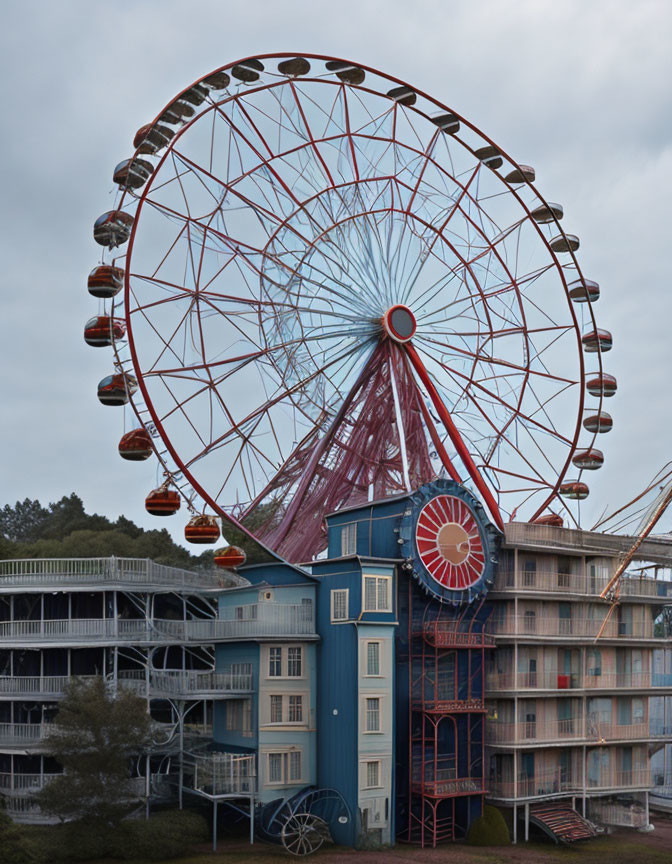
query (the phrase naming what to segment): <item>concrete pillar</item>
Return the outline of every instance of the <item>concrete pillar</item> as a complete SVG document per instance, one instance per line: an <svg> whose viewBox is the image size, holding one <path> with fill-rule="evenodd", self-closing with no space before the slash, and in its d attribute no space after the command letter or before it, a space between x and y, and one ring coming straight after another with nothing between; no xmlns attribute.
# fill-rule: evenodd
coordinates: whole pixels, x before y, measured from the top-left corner
<svg viewBox="0 0 672 864"><path fill-rule="evenodd" d="M250 844L254 844L254 798L250 796Z"/></svg>
<svg viewBox="0 0 672 864"><path fill-rule="evenodd" d="M217 816L218 804L217 800L213 800L213 825L212 844L213 852L217 851Z"/></svg>
<svg viewBox="0 0 672 864"><path fill-rule="evenodd" d="M527 843L529 840L529 815L530 807L529 802L526 802L524 806L525 829L525 842Z"/></svg>
<svg viewBox="0 0 672 864"><path fill-rule="evenodd" d="M514 803L513 808L513 845L517 844L517 819L518 815L517 810L517 804Z"/></svg>

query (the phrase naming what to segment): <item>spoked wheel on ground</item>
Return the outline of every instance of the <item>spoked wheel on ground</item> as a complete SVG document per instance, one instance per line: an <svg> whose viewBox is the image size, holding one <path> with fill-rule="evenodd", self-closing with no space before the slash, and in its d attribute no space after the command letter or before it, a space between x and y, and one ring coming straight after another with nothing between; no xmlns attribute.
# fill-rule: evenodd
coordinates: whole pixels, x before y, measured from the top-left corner
<svg viewBox="0 0 672 864"><path fill-rule="evenodd" d="M281 831L281 837L282 843L286 850L294 855L301 856L312 854L320 848L326 840L331 841L329 829L327 823L317 816L310 813L295 813L290 816Z"/></svg>
<svg viewBox="0 0 672 864"><path fill-rule="evenodd" d="M583 277L576 256L579 240L561 229L562 206L548 202L536 191L534 169L519 164L456 112L409 85L367 67L326 57L259 56L223 67L186 89L136 135L134 156L116 168L121 198L96 224L98 241L113 248L113 308L97 318L91 338L114 344L120 401L131 401L143 439L159 456L168 485L175 486L196 510L207 508L254 533L259 540L290 560L306 560L324 548L322 517L336 508L406 491L443 474L471 485L499 526L508 519L576 519L576 503L589 493L581 472L600 467L604 458L593 442L612 425L601 403L616 390L616 381L602 369L602 354L611 348L611 334L597 328L593 313L600 287Z"/></svg>

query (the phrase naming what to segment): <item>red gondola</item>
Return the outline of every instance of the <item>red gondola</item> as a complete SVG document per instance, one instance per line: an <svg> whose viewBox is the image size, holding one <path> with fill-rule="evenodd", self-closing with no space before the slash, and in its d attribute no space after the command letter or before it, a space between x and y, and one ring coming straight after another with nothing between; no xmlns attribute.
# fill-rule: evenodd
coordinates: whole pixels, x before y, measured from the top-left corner
<svg viewBox="0 0 672 864"><path fill-rule="evenodd" d="M209 544L214 543L220 538L220 531L219 524L216 517L209 515L196 515L190 519L188 523L185 527L185 538L188 542L196 544Z"/></svg>
<svg viewBox="0 0 672 864"><path fill-rule="evenodd" d="M611 350L613 343L613 339L612 335L609 331L601 329L597 329L585 334L582 338L582 342L584 347L584 351L588 353L594 353L599 351L604 352Z"/></svg>
<svg viewBox="0 0 672 864"><path fill-rule="evenodd" d="M113 342L124 337L126 330L123 320L106 316L97 316L92 318L85 324L84 333L84 337L86 344L95 347L107 347L111 346Z"/></svg>
<svg viewBox="0 0 672 864"><path fill-rule="evenodd" d="M617 382L614 376L604 373L596 373L587 380L586 385L587 390L591 395L609 397L613 396L617 389Z"/></svg>
<svg viewBox="0 0 672 864"><path fill-rule="evenodd" d="M218 566L233 569L243 565L246 560L246 553L240 547L234 546L228 546L221 549L216 550L214 554L214 563Z"/></svg>
<svg viewBox="0 0 672 864"><path fill-rule="evenodd" d="M598 300L600 295L600 287L597 282L585 279L577 279L568 284L569 297L575 302L594 302Z"/></svg>
<svg viewBox="0 0 672 864"><path fill-rule="evenodd" d="M546 224L563 218L563 206L557 203L547 202L531 211L530 215L534 221L540 224Z"/></svg>
<svg viewBox="0 0 672 864"><path fill-rule="evenodd" d="M583 425L586 430L592 433L605 433L611 430L613 426L613 421L611 416L605 412L597 412L586 417L583 421Z"/></svg>
<svg viewBox="0 0 672 864"><path fill-rule="evenodd" d="M278 67L278 71L282 74L291 77L297 77L307 74L310 70L310 64L308 60L302 57L297 57L279 62Z"/></svg>
<svg viewBox="0 0 672 864"><path fill-rule="evenodd" d="M153 452L150 434L143 428L138 428L131 431L123 435L119 442L118 447L119 453L122 458L131 461L143 461L149 458Z"/></svg>
<svg viewBox="0 0 672 864"><path fill-rule="evenodd" d="M98 399L102 404L114 406L127 404L131 395L137 390L137 379L132 375L125 373L118 373L106 377L99 382L97 390Z"/></svg>
<svg viewBox="0 0 672 864"><path fill-rule="evenodd" d="M345 61L328 61L325 65L327 70L334 72L339 79L345 83L353 85L360 85L365 79L365 71L359 67Z"/></svg>
<svg viewBox="0 0 672 864"><path fill-rule="evenodd" d="M576 452L572 459L573 464L578 468L582 470L595 470L601 468L604 462L604 455L600 450L592 448Z"/></svg>
<svg viewBox="0 0 672 864"><path fill-rule="evenodd" d="M533 520L532 524L556 527L563 527L563 518L558 514L553 513L541 516Z"/></svg>
<svg viewBox="0 0 672 864"><path fill-rule="evenodd" d="M163 486L149 493L145 500L145 507L148 513L157 516L169 516L174 514L180 509L181 503L180 495L177 491L168 489Z"/></svg>
<svg viewBox="0 0 672 864"><path fill-rule="evenodd" d="M122 188L138 189L144 185L152 174L154 167L150 162L139 158L129 158L119 163L116 167L113 174L113 182L117 184Z"/></svg>
<svg viewBox="0 0 672 864"><path fill-rule="evenodd" d="M199 82L212 90L217 91L222 90L227 88L230 82L230 77L225 71L221 71L210 74Z"/></svg>
<svg viewBox="0 0 672 864"><path fill-rule="evenodd" d="M119 292L123 286L124 276L124 270L113 266L106 265L102 265L94 268L89 275L87 285L89 293L96 298L108 299L115 296Z"/></svg>
<svg viewBox="0 0 672 864"><path fill-rule="evenodd" d="M134 137L133 146L137 149L138 153L145 154L154 154L163 148L171 141L175 134L174 130L159 124L146 124L137 131Z"/></svg>
<svg viewBox="0 0 672 864"><path fill-rule="evenodd" d="M129 239L133 223L133 217L129 214L121 210L105 212L95 221L93 231L94 240L102 246L106 246L110 249L123 244Z"/></svg>
<svg viewBox="0 0 672 864"><path fill-rule="evenodd" d="M589 496L589 487L585 483L577 481L570 481L562 484L559 489L559 494L573 500L583 500Z"/></svg>

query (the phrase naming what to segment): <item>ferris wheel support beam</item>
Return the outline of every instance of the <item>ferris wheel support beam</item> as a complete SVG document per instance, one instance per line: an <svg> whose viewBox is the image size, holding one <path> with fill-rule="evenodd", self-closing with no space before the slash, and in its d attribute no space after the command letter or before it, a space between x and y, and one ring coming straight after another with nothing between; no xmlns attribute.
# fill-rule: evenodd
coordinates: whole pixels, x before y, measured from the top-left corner
<svg viewBox="0 0 672 864"><path fill-rule="evenodd" d="M487 506L498 528L503 532L504 526L498 506L491 492L485 483L440 396L413 345L405 342L404 347L412 365L426 389L443 424L466 469Z"/></svg>

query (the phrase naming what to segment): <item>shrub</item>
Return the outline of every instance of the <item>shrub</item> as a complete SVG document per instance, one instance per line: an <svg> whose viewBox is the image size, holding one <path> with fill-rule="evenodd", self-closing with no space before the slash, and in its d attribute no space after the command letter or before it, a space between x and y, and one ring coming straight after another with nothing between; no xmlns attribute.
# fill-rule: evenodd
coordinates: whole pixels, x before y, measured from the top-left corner
<svg viewBox="0 0 672 864"><path fill-rule="evenodd" d="M43 859L37 846L33 843L23 827L13 822L5 812L0 801L0 862L8 864L39 864Z"/></svg>
<svg viewBox="0 0 672 864"><path fill-rule="evenodd" d="M110 857L125 859L153 860L177 857L189 851L193 845L208 839L208 826L204 817L193 811L176 811L172 810L155 814L148 820L125 820L114 833L114 839L109 853Z"/></svg>
<svg viewBox="0 0 672 864"><path fill-rule="evenodd" d="M490 805L485 805L483 815L471 823L467 837L467 844L475 846L497 846L510 844L510 836L508 827L500 810Z"/></svg>

